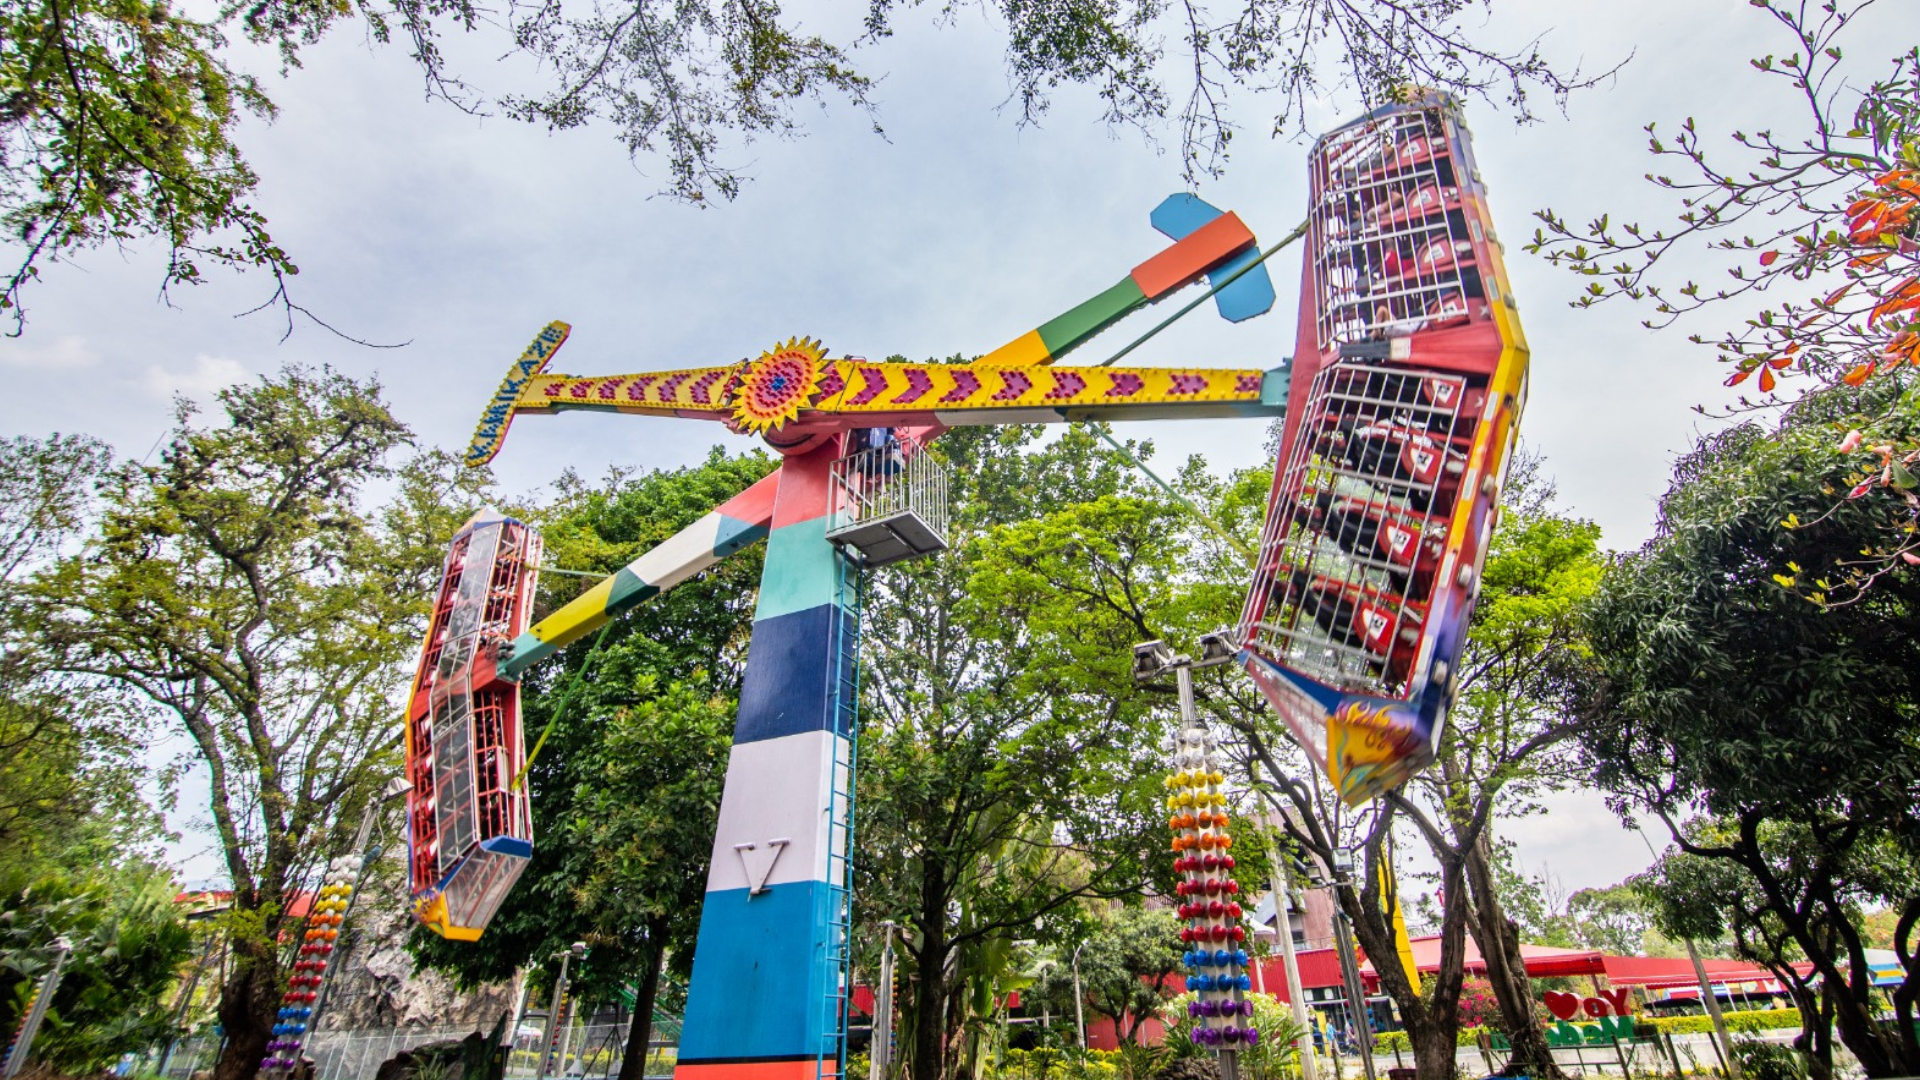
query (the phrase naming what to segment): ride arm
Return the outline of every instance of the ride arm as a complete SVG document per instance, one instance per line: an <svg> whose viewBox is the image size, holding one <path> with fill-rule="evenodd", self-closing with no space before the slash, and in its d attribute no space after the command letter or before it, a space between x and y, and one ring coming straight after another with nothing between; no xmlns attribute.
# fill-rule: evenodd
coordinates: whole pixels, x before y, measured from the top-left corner
<svg viewBox="0 0 1920 1080"><path fill-rule="evenodd" d="M497 666L500 676L516 681L533 665L604 625L614 616L672 588L767 535L780 475L776 470L622 568L531 627L512 642L507 657Z"/></svg>

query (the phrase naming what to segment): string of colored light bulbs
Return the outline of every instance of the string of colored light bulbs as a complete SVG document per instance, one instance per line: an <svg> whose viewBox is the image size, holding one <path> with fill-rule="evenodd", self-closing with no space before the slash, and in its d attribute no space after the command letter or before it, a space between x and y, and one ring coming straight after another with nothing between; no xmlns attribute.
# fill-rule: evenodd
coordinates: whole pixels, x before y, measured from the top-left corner
<svg viewBox="0 0 1920 1080"><path fill-rule="evenodd" d="M295 1068L300 1059L300 1050L309 1031L344 917L349 908L361 866L361 856L349 855L333 859L309 916L288 987L283 997L261 1067L263 1071L288 1072Z"/></svg>
<svg viewBox="0 0 1920 1080"><path fill-rule="evenodd" d="M1181 900L1177 914L1187 922L1180 935L1189 948L1184 957L1187 989L1198 996L1187 1008L1195 1023L1190 1036L1195 1044L1226 1051L1256 1046L1260 1036L1252 1023L1253 1003L1244 996L1251 988L1241 906L1235 899L1240 887L1231 875L1236 860L1227 851L1232 845L1221 785L1224 779L1210 734L1203 726L1182 730L1175 743L1174 765L1179 771L1166 779L1172 816L1174 866L1183 876L1175 888Z"/></svg>

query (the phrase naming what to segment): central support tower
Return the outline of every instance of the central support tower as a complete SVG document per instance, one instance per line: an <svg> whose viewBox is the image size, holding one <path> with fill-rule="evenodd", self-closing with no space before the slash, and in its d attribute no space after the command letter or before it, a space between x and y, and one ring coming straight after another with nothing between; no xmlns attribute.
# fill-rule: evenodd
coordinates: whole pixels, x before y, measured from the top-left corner
<svg viewBox="0 0 1920 1080"><path fill-rule="evenodd" d="M833 506L831 472L842 438L833 438L810 452L785 459L775 500L743 687L714 843L675 1080L810 1080L839 1073L845 996L848 843L851 831L855 657L858 630L857 569L827 538Z"/></svg>

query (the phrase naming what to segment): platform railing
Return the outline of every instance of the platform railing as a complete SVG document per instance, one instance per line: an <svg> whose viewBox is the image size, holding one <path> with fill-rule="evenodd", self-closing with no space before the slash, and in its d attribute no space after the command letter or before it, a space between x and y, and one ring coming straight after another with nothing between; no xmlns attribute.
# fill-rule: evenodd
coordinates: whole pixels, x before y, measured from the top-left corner
<svg viewBox="0 0 1920 1080"><path fill-rule="evenodd" d="M864 565L876 566L941 550L947 546L949 523L947 474L944 465L904 431L872 428L851 437L871 445L857 445L833 463L832 475L836 505L826 538L854 550Z"/></svg>

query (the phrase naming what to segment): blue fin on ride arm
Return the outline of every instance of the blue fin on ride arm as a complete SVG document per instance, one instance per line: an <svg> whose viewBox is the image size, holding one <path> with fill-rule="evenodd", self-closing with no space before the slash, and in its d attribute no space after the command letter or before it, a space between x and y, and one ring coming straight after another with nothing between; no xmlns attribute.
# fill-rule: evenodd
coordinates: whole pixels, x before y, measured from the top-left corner
<svg viewBox="0 0 1920 1080"><path fill-rule="evenodd" d="M1214 299L1223 318L1236 323L1266 313L1276 301L1275 289L1263 262L1217 293ZM1156 230L1175 240L1182 239L1209 222L1222 215L1222 211L1189 192L1170 195L1150 214L1150 222ZM1207 273L1210 285L1215 286L1261 258L1258 249L1250 248Z"/></svg>

